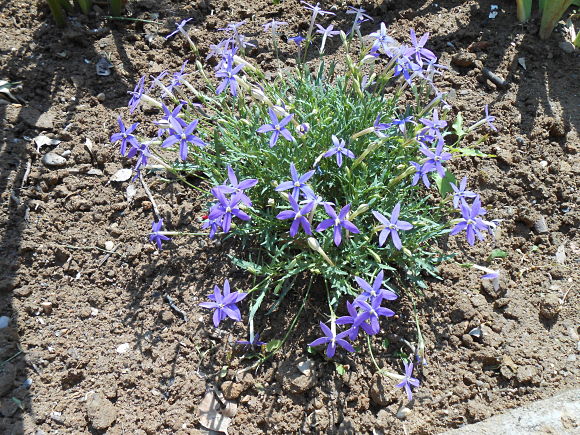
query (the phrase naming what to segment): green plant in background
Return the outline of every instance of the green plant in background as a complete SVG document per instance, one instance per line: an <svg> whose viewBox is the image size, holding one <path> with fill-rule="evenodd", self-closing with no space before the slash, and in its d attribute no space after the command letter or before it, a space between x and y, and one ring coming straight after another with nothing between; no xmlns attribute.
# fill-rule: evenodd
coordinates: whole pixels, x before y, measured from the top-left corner
<svg viewBox="0 0 580 435"><path fill-rule="evenodd" d="M568 8L572 5L580 6L580 0L539 0L539 8L541 16L541 22L539 34L541 39L547 39L552 32L556 24L561 18ZM527 21L531 16L533 0L516 0L517 8L517 14L518 20L522 22Z"/></svg>
<svg viewBox="0 0 580 435"><path fill-rule="evenodd" d="M66 13L73 11L73 5L67 0L47 0L53 18L58 26L62 27L66 26ZM109 0L110 6L110 10L112 17L119 17L122 13L125 2L124 0ZM75 0L84 15L89 15L92 5L92 0Z"/></svg>

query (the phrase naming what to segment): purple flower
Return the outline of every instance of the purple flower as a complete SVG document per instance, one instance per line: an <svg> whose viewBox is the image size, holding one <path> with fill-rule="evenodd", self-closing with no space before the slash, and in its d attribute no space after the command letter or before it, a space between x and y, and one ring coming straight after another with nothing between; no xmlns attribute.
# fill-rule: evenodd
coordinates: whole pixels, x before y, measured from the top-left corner
<svg viewBox="0 0 580 435"><path fill-rule="evenodd" d="M222 81L216 90L216 94L219 95L228 87L230 88L230 91L233 96L237 96L238 93L237 88L238 88L237 79L236 75L240 72L244 65L243 64L233 67L233 54L231 55L226 55L224 62L221 69L216 73L216 78L222 78Z"/></svg>
<svg viewBox="0 0 580 435"><path fill-rule="evenodd" d="M359 301L363 300L365 301L370 299L371 301L378 297L382 301L383 299L391 301L395 300L399 297L394 293L381 287L383 282L384 276L384 272L382 269L377 275L374 281L372 286L365 280L359 277L355 277L355 280L364 292L355 299L355 306Z"/></svg>
<svg viewBox="0 0 580 435"><path fill-rule="evenodd" d="M250 216L249 216L237 206L241 202L241 197L240 193L235 194L228 200L219 188L213 188L211 191L214 196L218 199L219 203L213 206L208 216L211 221L219 218L223 219L221 224L222 228L225 233L230 232L232 217L235 216L244 221L250 220Z"/></svg>
<svg viewBox="0 0 580 435"><path fill-rule="evenodd" d="M183 162L187 159L188 149L188 143L193 143L200 147L205 147L206 145L200 138L193 134L198 124L198 120L195 120L185 127L175 118L169 118L171 135L160 145L165 148L169 147L179 142L180 154L180 158Z"/></svg>
<svg viewBox="0 0 580 435"><path fill-rule="evenodd" d="M173 73L170 84L167 87L168 90L171 91L176 87L181 85L182 83L182 78L189 74L184 74L184 71L186 66L188 62L188 60L186 60L182 65L180 71L178 72Z"/></svg>
<svg viewBox="0 0 580 435"><path fill-rule="evenodd" d="M330 157L336 154L336 159L338 167L341 167L343 162L343 155L352 159L356 156L348 149L345 148L345 139L339 139L334 135L332 135L332 139L334 146L327 151L322 157Z"/></svg>
<svg viewBox="0 0 580 435"><path fill-rule="evenodd" d="M121 155L125 156L127 152L127 144L128 144L134 147L139 147L139 142L136 137L132 134L140 123L134 123L128 128L126 128L120 116L119 115L118 121L120 132L112 135L110 139L111 142L114 143L121 140L120 151Z"/></svg>
<svg viewBox="0 0 580 435"><path fill-rule="evenodd" d="M400 132L404 135L406 134L406 125L407 123L416 124L413 120L413 116L409 116L401 119L393 119L390 124L394 126L397 126Z"/></svg>
<svg viewBox="0 0 580 435"><path fill-rule="evenodd" d="M302 42L306 39L303 36L299 35L294 37L289 37L288 40L293 42L299 47L301 47Z"/></svg>
<svg viewBox="0 0 580 435"><path fill-rule="evenodd" d="M447 126L447 122L444 120L440 120L439 118L437 109L433 109L432 119L424 118L420 118L419 121L424 124L426 128L421 131L420 135L425 137L432 142L435 138L441 137L441 132L439 131Z"/></svg>
<svg viewBox="0 0 580 435"><path fill-rule="evenodd" d="M356 226L346 219L352 205L348 204L342 208L338 215L336 213L334 209L331 205L325 204L324 207L330 218L321 222L315 230L319 232L323 231L333 226L334 228L333 232L335 246L340 246L342 239L342 228L352 233L358 234L360 232Z"/></svg>
<svg viewBox="0 0 580 435"><path fill-rule="evenodd" d="M428 60L435 61L436 57L434 53L424 47L429 37L429 32L425 33L418 42L417 40L414 29L410 29L410 34L412 46L406 48L403 52L404 56L410 57L414 56L416 60L419 64L422 64L423 60Z"/></svg>
<svg viewBox="0 0 580 435"><path fill-rule="evenodd" d="M128 92L131 96L128 106L130 110L131 115L136 109L140 103L142 97L144 93L144 88L145 76L142 76L136 85L133 91Z"/></svg>
<svg viewBox="0 0 580 435"><path fill-rule="evenodd" d="M230 185L220 185L216 188L220 190L225 194L230 194L235 193L240 195L240 201L250 207L253 205L250 199L243 191L254 186L258 183L258 179L247 179L242 181L238 183L237 177L235 173L230 165L228 165L227 169Z"/></svg>
<svg viewBox="0 0 580 435"><path fill-rule="evenodd" d="M455 235L464 230L466 231L467 236L467 240L470 245L474 245L476 235L479 240L484 240L485 234L480 231L489 231L489 225L482 219L478 216L485 214L485 211L481 206L480 196L477 196L470 208L467 204L461 204L462 217L452 230L451 229L450 235Z"/></svg>
<svg viewBox="0 0 580 435"><path fill-rule="evenodd" d="M142 143L137 146L138 147L132 146L127 155L128 158L131 158L138 154L139 154L134 168L135 172L135 176L134 176L133 180L136 179L140 172L141 168L146 166L149 158L151 154L148 144L144 143Z"/></svg>
<svg viewBox="0 0 580 435"><path fill-rule="evenodd" d="M412 186L415 186L419 181L421 179L426 187L430 189L430 182L427 175L434 170L435 167L430 163L426 163L422 165L416 162L409 162L414 166L416 171L413 178L412 182Z"/></svg>
<svg viewBox="0 0 580 435"><path fill-rule="evenodd" d="M216 284L214 287L214 293L207 296L212 302L203 302L199 304L202 307L215 310L213 316L213 322L216 328L218 327L221 321L228 317L236 321L241 321L241 314L236 304L242 300L247 296L247 293L240 292L230 293L230 288L229 281L226 279L223 286L223 296L220 289Z"/></svg>
<svg viewBox="0 0 580 435"><path fill-rule="evenodd" d="M395 386L398 388L404 387L407 394L408 400L411 401L412 399L412 395L411 386L417 387L421 384L418 379L412 377L413 369L413 363L411 362L407 363L403 362L405 369L405 374L403 379L400 383Z"/></svg>
<svg viewBox="0 0 580 435"><path fill-rule="evenodd" d="M353 341L358 337L359 330L361 326L366 333L373 336L370 324L366 322L363 322L356 326L354 326L359 316L359 314L355 306L357 305L351 304L348 300L346 304L349 315L340 317L341 318L336 319L336 324L342 325L347 324L352 324L351 328L348 330L349 334L349 339Z"/></svg>
<svg viewBox="0 0 580 435"><path fill-rule="evenodd" d="M348 6L346 13L347 14L356 14L355 18L355 22L359 21L360 17L364 17L368 20L374 21L374 19L370 16L366 14L366 10L362 8L357 8L352 6Z"/></svg>
<svg viewBox="0 0 580 435"><path fill-rule="evenodd" d="M382 298L376 298L369 302L362 300L357 301L357 305L361 310L359 315L353 326L361 326L365 321L370 320L370 330L369 335L377 334L380 331L379 316L392 317L395 313L391 310L381 306Z"/></svg>
<svg viewBox="0 0 580 435"><path fill-rule="evenodd" d="M324 323L320 322L320 326L325 336L322 337L315 340L308 345L312 347L327 344L326 354L328 358L332 358L334 355L336 350L336 346L339 345L340 346L349 352L354 352L355 350L351 344L346 341L343 337L344 337L350 334L348 330L337 334L329 328Z"/></svg>
<svg viewBox="0 0 580 435"><path fill-rule="evenodd" d="M313 11L313 15L315 16L319 14L322 15L335 15L335 13L328 11L323 10L319 7L319 3L318 3L314 6L311 4L304 1L301 1L301 2L307 10L309 10Z"/></svg>
<svg viewBox="0 0 580 435"><path fill-rule="evenodd" d="M279 192L285 190L292 189L291 195L296 201L299 197L300 191L306 196L315 196L315 195L311 188L304 184L311 178L315 171L313 170L309 171L302 175L298 174L295 167L293 163L290 164L290 169L292 180L284 182L277 186L275 190Z"/></svg>
<svg viewBox="0 0 580 435"><path fill-rule="evenodd" d="M380 213L375 211L372 212L376 219L380 221L384 226L379 236L379 246L383 245L390 234L393 241L394 246L399 250L403 247L399 237L398 232L400 230L409 230L413 228L413 225L405 221L399 220L400 208L400 202L397 203L392 211L390 220Z"/></svg>
<svg viewBox="0 0 580 435"><path fill-rule="evenodd" d="M204 229L210 229L209 238L212 239L214 238L217 231L221 228L223 219L220 216L219 218L211 220L212 219L206 219L203 224L202 227Z"/></svg>
<svg viewBox="0 0 580 435"><path fill-rule="evenodd" d="M485 108L485 120L488 125L490 129L497 132L497 128L491 123L496 120L495 116L489 115L488 109L488 105L486 103Z"/></svg>
<svg viewBox="0 0 580 435"><path fill-rule="evenodd" d="M258 128L257 131L259 133L274 132L273 133L270 139L270 147L273 147L276 143L280 135L289 141L294 142L295 140L286 126L291 120L293 116L292 114L287 116L280 121L272 108L269 108L268 111L272 124L265 124Z"/></svg>
<svg viewBox="0 0 580 435"><path fill-rule="evenodd" d="M176 30L175 30L166 36L165 39L168 39L178 33L183 32L184 32L184 29L183 29L186 23L192 20L194 18L191 18L183 20L181 22L177 24L177 26Z"/></svg>
<svg viewBox="0 0 580 435"><path fill-rule="evenodd" d="M325 28L319 24L316 24L317 28L318 28L317 33L319 33L323 35L320 49L320 53L323 53L326 41L328 37L331 37L340 34L340 31L333 31L334 26L331 24L326 28Z"/></svg>
<svg viewBox="0 0 580 435"><path fill-rule="evenodd" d="M424 154L428 158L423 165L430 165L425 167L432 169L430 170L436 169L440 176L444 178L446 169L441 164L446 161L451 159L452 155L449 153L443 153L444 141L443 139L440 139L437 144L435 152L432 151L423 144L420 148L420 152Z"/></svg>
<svg viewBox="0 0 580 435"><path fill-rule="evenodd" d="M272 19L270 22L263 24L264 31L267 32L271 31L272 33L276 33L276 32L280 27L288 24L287 22L279 21Z"/></svg>
<svg viewBox="0 0 580 435"><path fill-rule="evenodd" d="M379 51L384 54L390 57L394 56L398 49L398 44L392 37L388 36L384 22L380 22L380 30L370 34L371 37L376 38L372 46L371 51L374 52Z"/></svg>
<svg viewBox="0 0 580 435"><path fill-rule="evenodd" d="M422 71L422 66L419 64L414 62L410 59L404 55L400 55L397 59L394 69L393 77L397 77L402 74L404 78L409 85L412 85L412 79L417 76L423 76Z"/></svg>
<svg viewBox="0 0 580 435"><path fill-rule="evenodd" d="M460 202L467 205L466 198L476 198L477 194L471 191L465 190L467 186L467 177L464 176L459 184L458 188L454 183L450 183L451 186L454 192L453 199L453 204L455 208L459 208Z"/></svg>
<svg viewBox="0 0 580 435"><path fill-rule="evenodd" d="M237 343L247 348L249 347L253 349L253 348L262 346L263 345L267 344L268 343L259 340L259 334L255 334L252 340L238 340Z"/></svg>
<svg viewBox="0 0 580 435"><path fill-rule="evenodd" d="M149 237L150 241L156 243L159 250L162 250L162 241L167 241L171 239L165 235L160 233L161 230L163 226L163 219L159 219L159 221L157 222L153 222L152 225L152 231Z"/></svg>
<svg viewBox="0 0 580 435"><path fill-rule="evenodd" d="M282 220L293 219L290 229L290 236L293 237L297 234L301 225L306 234L312 235L310 223L307 218L306 218L314 206L314 202L310 202L301 209L293 196L289 195L288 197L292 210L283 211L277 215L277 219Z"/></svg>
<svg viewBox="0 0 580 435"><path fill-rule="evenodd" d="M160 122L154 121L155 124L164 126L170 124L170 119L175 119L181 126L185 128L188 124L182 119L178 117L179 114L184 104L180 104L173 109L171 112L168 107L163 103L161 107L165 115L161 120L167 122ZM172 130L169 128L160 128L158 131L158 137L159 137L166 133Z"/></svg>
<svg viewBox="0 0 580 435"><path fill-rule="evenodd" d="M481 276L481 279L488 279L493 280L499 278L499 272L493 270L488 273L484 274L486 275Z"/></svg>

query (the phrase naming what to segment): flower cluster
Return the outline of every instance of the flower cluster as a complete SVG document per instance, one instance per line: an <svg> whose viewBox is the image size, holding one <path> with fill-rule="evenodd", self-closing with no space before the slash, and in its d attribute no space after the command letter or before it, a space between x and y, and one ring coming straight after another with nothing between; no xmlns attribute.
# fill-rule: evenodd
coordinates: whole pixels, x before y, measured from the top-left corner
<svg viewBox="0 0 580 435"><path fill-rule="evenodd" d="M362 332L369 338L381 332L381 318L395 315L385 304L399 297L385 285L385 270L400 270L419 282L423 269L433 273L438 260L428 249L428 241L447 233L454 235L465 230L469 244L481 239L499 223L485 220L480 196L467 189L467 177L457 183L445 166L459 150L447 132L449 109L436 85L436 75L444 72L434 53L427 48L428 34L418 36L411 28L409 44L401 44L389 35L383 22L371 35L371 44L362 39L361 25L373 19L360 8L349 8L348 13L356 16L348 35L329 24L322 26L315 19L335 14L302 1L312 13L307 34L288 38L291 48L298 51L299 67L282 80L265 81L265 74L245 58L246 49L253 46L240 31L245 21L231 24L222 29L228 37L210 48L206 60L213 59L213 73L209 74L198 64L203 80L194 87L188 80L190 65L185 61L177 72L162 71L147 84L144 76L130 94L129 109L132 114L143 102L156 107L160 115L156 118L157 138L143 142L137 135L139 122L127 127L119 117L119 131L111 136L111 141L119 143L122 156L137 158L137 175L151 160L205 195L209 203L201 226L212 240L222 233L257 242L258 260L253 261L249 253L239 252L233 258L237 265L266 279L246 292L231 292L228 280L199 306L213 310L213 323L217 328L227 317L239 322L243 318L237 304L256 291L263 292L252 298L249 321L250 339L242 343L253 348L264 344L253 332L253 319L261 302L272 288L280 300L287 294L279 290L301 274L320 275L329 285L330 324L319 322L324 335L311 342L310 346L326 345L326 356L333 357L338 346L353 353L353 343ZM317 38L321 56L328 40L339 34L347 52L348 75L334 78L334 65L326 74L324 61L313 75L300 57ZM436 205L427 205L425 190L449 180L453 195ZM162 243L178 233L163 231L163 218L153 223L149 238L161 251ZM420 384L412 375L413 363L405 363L405 373L399 386L411 397L411 387ZM264 24L264 30L272 35L273 48L278 52L280 21L273 20ZM452 222L452 227L440 221L450 202L463 216ZM167 38L180 33L195 52L196 47L184 28L189 20L183 20ZM363 46L357 58L352 57L350 40L358 35ZM337 318L334 313L338 303L348 297L346 315ZM493 118L485 107L485 118L469 128L485 124L494 129ZM407 91L414 103L401 104L398 98ZM383 93L385 82L396 89L391 93ZM190 176L201 180L201 185L192 185ZM372 284L361 278L375 275Z"/></svg>

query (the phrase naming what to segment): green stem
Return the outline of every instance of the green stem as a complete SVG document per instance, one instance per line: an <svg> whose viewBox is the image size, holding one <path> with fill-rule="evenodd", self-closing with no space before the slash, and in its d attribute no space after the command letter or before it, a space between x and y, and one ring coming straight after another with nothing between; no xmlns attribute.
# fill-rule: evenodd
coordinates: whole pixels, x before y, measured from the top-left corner
<svg viewBox="0 0 580 435"><path fill-rule="evenodd" d="M54 20L59 27L64 27L66 24L65 17L61 4L60 0L47 0L47 2L51 11Z"/></svg>
<svg viewBox="0 0 580 435"><path fill-rule="evenodd" d="M110 10L113 17L118 17L122 14L123 6L123 1L121 0L110 0Z"/></svg>
<svg viewBox="0 0 580 435"><path fill-rule="evenodd" d="M77 0L78 4L79 4L80 8L85 15L88 15L91 9L92 4L91 0Z"/></svg>
<svg viewBox="0 0 580 435"><path fill-rule="evenodd" d="M541 39L547 39L550 35L556 23L572 3L572 0L551 0L549 1L544 1L542 9L542 16L539 35Z"/></svg>

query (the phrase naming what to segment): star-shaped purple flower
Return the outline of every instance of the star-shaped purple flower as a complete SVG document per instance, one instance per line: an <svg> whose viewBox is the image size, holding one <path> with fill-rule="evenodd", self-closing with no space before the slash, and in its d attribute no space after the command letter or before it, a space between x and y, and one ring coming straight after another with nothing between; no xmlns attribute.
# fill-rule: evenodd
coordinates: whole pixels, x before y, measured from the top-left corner
<svg viewBox="0 0 580 435"><path fill-rule="evenodd" d="M459 203L467 204L466 198L476 198L477 194L471 191L466 190L467 186L467 177L464 176L459 184L459 188L455 183L450 183L451 186L454 192L453 199L453 204L455 208L459 208Z"/></svg>
<svg viewBox="0 0 580 435"><path fill-rule="evenodd" d="M436 147L435 151L433 151L423 144L419 149L420 152L424 154L427 158L424 165L430 165L425 168L433 167L431 170L436 169L438 173L441 177L445 176L446 169L443 167L442 163L451 159L452 154L443 151L444 146L445 144L443 139L439 139Z"/></svg>
<svg viewBox="0 0 580 435"><path fill-rule="evenodd" d="M240 201L250 207L253 205L250 199L243 191L254 186L258 183L258 179L247 179L239 182L235 173L230 165L228 165L227 170L228 174L228 178L230 183L229 185L220 185L216 188L220 190L225 194L230 194L235 193L240 194Z"/></svg>
<svg viewBox="0 0 580 435"><path fill-rule="evenodd" d="M411 47L407 47L403 52L404 56L410 57L414 56L417 63L422 64L424 60L428 60L435 61L436 57L434 53L424 47L429 37L429 32L426 33L417 41L416 35L414 29L410 29Z"/></svg>
<svg viewBox="0 0 580 435"><path fill-rule="evenodd" d="M131 115L135 111L140 103L142 97L145 91L144 88L145 76L142 76L136 85L133 91L128 92L131 96L128 105Z"/></svg>
<svg viewBox="0 0 580 435"><path fill-rule="evenodd" d="M340 246L342 239L342 230L343 228L348 231L356 234L360 233L359 229L356 226L346 219L352 205L348 204L342 208L338 215L336 213L333 207L329 204L325 204L324 207L330 218L321 222L316 229L316 231L320 232L334 226L333 235L335 246Z"/></svg>
<svg viewBox="0 0 580 435"><path fill-rule="evenodd" d="M223 287L223 296L220 289L216 284L214 287L214 293L208 296L211 302L203 302L199 304L202 307L214 310L213 317L213 322L215 327L219 326L220 322L228 317L236 321L241 321L241 314L239 308L235 305L247 296L247 293L240 292L230 293L230 288L229 281L225 280Z"/></svg>
<svg viewBox="0 0 580 435"><path fill-rule="evenodd" d="M384 279L384 272L382 269L377 275L374 281L372 286L365 280L359 277L355 277L355 280L359 286L363 291L355 300L355 305L361 300L365 301L370 299L371 301L377 298L381 299L381 302L383 299L391 301L395 300L399 297L394 293L381 287Z"/></svg>
<svg viewBox="0 0 580 435"><path fill-rule="evenodd" d="M127 152L127 144L133 147L139 147L139 142L136 137L132 134L134 130L138 127L139 123L133 123L130 127L126 128L120 116L119 115L118 121L120 132L112 135L110 139L111 142L114 143L120 140L121 142L120 151L121 155L125 156Z"/></svg>
<svg viewBox="0 0 580 435"><path fill-rule="evenodd" d="M339 139L334 135L332 135L333 147L328 150L322 157L330 157L336 154L336 159L338 167L341 167L343 162L343 155L354 160L355 156L353 152L345 148L345 139Z"/></svg>
<svg viewBox="0 0 580 435"><path fill-rule="evenodd" d="M199 137L193 134L198 124L198 120L193 120L190 124L185 127L175 118L171 117L169 120L171 134L160 146L166 148L178 143L179 144L180 158L183 162L187 159L188 151L188 143L193 143L200 147L205 147L206 145Z"/></svg>
<svg viewBox="0 0 580 435"><path fill-rule="evenodd" d="M370 330L369 335L377 334L380 330L379 316L392 317L395 313L391 310L381 306L382 298L376 298L371 301L370 305L367 301L361 300L357 301L357 305L361 310L359 315L353 326L361 326L363 322L370 320Z"/></svg>
<svg viewBox="0 0 580 435"><path fill-rule="evenodd" d="M241 71L244 66L244 63L234 67L233 62L233 54L231 55L226 55L221 68L216 74L216 77L222 79L222 81L218 86L216 90L217 95L221 94L227 87L229 87L231 94L235 97L238 93L237 74Z"/></svg>
<svg viewBox="0 0 580 435"><path fill-rule="evenodd" d="M405 387L404 388L407 394L408 400L411 401L412 399L412 395L411 386L417 387L420 385L420 381L417 379L412 377L413 369L413 363L411 362L408 363L404 362L405 370L405 374L403 379L400 383L395 386L399 388Z"/></svg>
<svg viewBox="0 0 580 435"><path fill-rule="evenodd" d="M306 186L306 182L314 175L315 171L313 170L309 171L303 175L299 175L293 163L290 164L290 169L292 180L280 183L275 190L279 192L287 190L292 189L291 195L296 201L299 197L301 191L306 197L312 196L316 196L310 187Z"/></svg>
<svg viewBox="0 0 580 435"><path fill-rule="evenodd" d="M185 24L193 19L194 18L189 18L181 21L181 22L177 24L176 30L175 30L166 36L165 39L168 39L178 33L182 33L185 32L184 28Z"/></svg>
<svg viewBox="0 0 580 435"><path fill-rule="evenodd" d="M495 116L490 115L488 111L488 106L486 103L485 108L485 120L487 124L490 129L496 132L498 131L497 128L493 125L493 121L495 121Z"/></svg>
<svg viewBox="0 0 580 435"><path fill-rule="evenodd" d="M295 140L286 126L291 120L293 116L292 114L285 117L280 121L277 116L275 112L272 108L269 108L268 111L272 123L263 125L257 129L257 133L261 133L274 132L270 138L270 147L273 147L277 142L280 135L289 141L294 142Z"/></svg>
<svg viewBox="0 0 580 435"><path fill-rule="evenodd" d="M422 165L416 162L409 162L414 166L416 171L413 178L411 185L414 186L419 182L420 178L426 187L430 188L431 184L428 178L428 174L436 168L430 163L426 163L422 164Z"/></svg>
<svg viewBox="0 0 580 435"><path fill-rule="evenodd" d="M337 345L340 346L349 352L354 352L355 350L351 344L347 342L344 338L350 334L348 330L337 334L333 331L326 325L320 321L320 326L325 336L322 337L315 340L308 345L312 347L327 344L326 354L328 358L332 358L335 353Z"/></svg>
<svg viewBox="0 0 580 435"><path fill-rule="evenodd" d="M379 236L379 246L383 245L390 234L394 245L398 250L402 249L402 244L399 237L398 231L401 230L405 231L413 228L413 225L405 221L399 220L400 208L400 202L395 205L395 206L391 213L391 218L390 220L380 213L375 211L372 212L376 219L380 221L384 226Z"/></svg>
<svg viewBox="0 0 580 435"><path fill-rule="evenodd" d="M277 215L277 219L282 220L293 219L290 229L290 234L292 238L297 234L300 227L301 226L306 234L312 235L310 224L307 217L314 205L314 202L310 202L301 209L292 195L288 195L288 197L292 210L286 210L281 212Z"/></svg>
<svg viewBox="0 0 580 435"><path fill-rule="evenodd" d="M162 241L166 241L170 240L170 238L163 234L159 234L163 226L163 219L159 219L159 221L157 222L153 222L152 225L152 231L149 237L150 241L156 243L159 250L162 250Z"/></svg>
<svg viewBox="0 0 580 435"><path fill-rule="evenodd" d="M398 49L398 45L396 41L391 37L387 33L385 24L382 21L380 24L380 30L370 34L371 37L376 38L372 46L371 51L374 52L378 51L391 57L395 54Z"/></svg>
<svg viewBox="0 0 580 435"><path fill-rule="evenodd" d="M358 337L359 329L361 328L370 335L373 335L370 324L367 322L363 322L355 326L359 315L355 304L351 304L348 300L346 305L349 315L340 317L341 318L336 319L336 324L341 325L348 324L352 325L348 331L349 338L352 342Z"/></svg>
<svg viewBox="0 0 580 435"><path fill-rule="evenodd" d="M217 188L213 188L211 191L213 195L217 198L219 202L213 206L208 216L209 220L223 219L221 224L222 228L225 233L230 232L232 217L235 216L244 221L250 220L250 216L249 216L237 206L241 201L241 194L237 193L229 199L227 199L222 191Z"/></svg>
<svg viewBox="0 0 580 435"><path fill-rule="evenodd" d="M470 245L474 245L476 236L480 240L484 240L485 234L483 231L487 232L489 229L489 225L482 219L479 216L483 215L487 212L481 206L481 201L478 195L470 208L467 204L462 203L461 206L462 217L450 232L450 235L455 235L464 230L466 230L467 240Z"/></svg>

